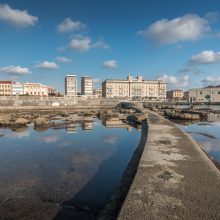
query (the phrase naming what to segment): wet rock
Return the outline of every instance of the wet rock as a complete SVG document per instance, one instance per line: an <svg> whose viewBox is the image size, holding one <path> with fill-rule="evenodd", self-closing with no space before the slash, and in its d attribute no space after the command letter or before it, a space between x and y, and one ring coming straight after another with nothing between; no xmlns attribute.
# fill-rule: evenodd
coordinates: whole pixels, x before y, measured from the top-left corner
<svg viewBox="0 0 220 220"><path fill-rule="evenodd" d="M49 126L49 120L47 118L39 117L35 119L34 124L35 127L40 126Z"/></svg>

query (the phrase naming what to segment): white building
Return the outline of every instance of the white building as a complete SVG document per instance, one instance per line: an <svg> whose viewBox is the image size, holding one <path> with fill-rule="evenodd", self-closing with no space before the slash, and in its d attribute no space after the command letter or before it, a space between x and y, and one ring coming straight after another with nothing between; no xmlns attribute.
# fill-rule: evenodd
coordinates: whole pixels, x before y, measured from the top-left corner
<svg viewBox="0 0 220 220"><path fill-rule="evenodd" d="M131 98L143 98L147 100L151 100L166 101L166 83L162 81L158 80L144 80L141 75L136 78L132 78L131 76L127 76L127 80L109 80L111 79L105 80L102 84L102 96L105 97L110 97Z"/></svg>
<svg viewBox="0 0 220 220"><path fill-rule="evenodd" d="M48 87L45 85L43 85L39 83L25 83L24 86L24 93L25 95L36 96L48 96Z"/></svg>
<svg viewBox="0 0 220 220"><path fill-rule="evenodd" d="M93 81L92 77L88 76L85 76L81 78L81 94L84 95L93 95Z"/></svg>
<svg viewBox="0 0 220 220"><path fill-rule="evenodd" d="M76 75L66 75L65 80L65 95L70 96L76 96L77 94L77 79Z"/></svg>
<svg viewBox="0 0 220 220"><path fill-rule="evenodd" d="M13 82L12 85L12 95L23 95L24 93L24 85L22 83L18 82Z"/></svg>

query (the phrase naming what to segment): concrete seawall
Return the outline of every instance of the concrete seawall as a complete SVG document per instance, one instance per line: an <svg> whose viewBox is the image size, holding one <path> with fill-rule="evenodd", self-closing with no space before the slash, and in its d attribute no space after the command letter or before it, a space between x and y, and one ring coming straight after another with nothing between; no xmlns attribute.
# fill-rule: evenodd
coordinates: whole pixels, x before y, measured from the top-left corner
<svg viewBox="0 0 220 220"><path fill-rule="evenodd" d="M187 134L181 130L171 122L160 116L148 110L138 107L138 109L147 115L148 121L148 138L145 144L142 156L141 156L137 171L120 211L118 215L118 220L133 219L147 219L151 220L166 219L190 219L194 220L199 219L205 219L209 220L213 219L220 220L220 173L211 161L201 149L197 143Z"/></svg>

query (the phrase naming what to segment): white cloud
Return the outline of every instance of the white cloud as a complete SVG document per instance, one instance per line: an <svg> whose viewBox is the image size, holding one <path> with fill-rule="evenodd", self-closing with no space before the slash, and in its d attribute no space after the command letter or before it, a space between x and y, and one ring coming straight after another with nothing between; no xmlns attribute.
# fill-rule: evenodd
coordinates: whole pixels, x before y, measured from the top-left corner
<svg viewBox="0 0 220 220"><path fill-rule="evenodd" d="M117 142L118 138L117 136L109 136L104 138L104 142L110 144L115 144Z"/></svg>
<svg viewBox="0 0 220 220"><path fill-rule="evenodd" d="M219 18L219 13L217 12L210 12L206 14L205 18L210 22L216 22Z"/></svg>
<svg viewBox="0 0 220 220"><path fill-rule="evenodd" d="M200 54L193 55L189 61L189 64L205 64L220 63L220 52L215 52L211 50L205 50L199 53Z"/></svg>
<svg viewBox="0 0 220 220"><path fill-rule="evenodd" d="M193 40L195 40L202 36L205 33L210 31L210 28L207 20L196 15L191 14L187 14L187 15L170 20L166 19L159 20L152 24L146 29L138 32L140 35L151 38L158 43L163 44L169 44L176 43L180 41Z"/></svg>
<svg viewBox="0 0 220 220"><path fill-rule="evenodd" d="M25 75L30 73L29 69L25 67L16 66L12 65L8 66L0 68L0 72L8 74L19 75Z"/></svg>
<svg viewBox="0 0 220 220"><path fill-rule="evenodd" d="M62 33L66 33L71 32L82 29L86 27L85 24L81 23L83 22L71 20L71 18L67 18L63 20L57 27L58 32Z"/></svg>
<svg viewBox="0 0 220 220"><path fill-rule="evenodd" d="M53 143L57 142L59 138L56 136L47 136L39 138L46 143Z"/></svg>
<svg viewBox="0 0 220 220"><path fill-rule="evenodd" d="M55 62L43 61L43 62L36 65L37 68L48 70L57 69L59 67Z"/></svg>
<svg viewBox="0 0 220 220"><path fill-rule="evenodd" d="M202 81L203 86L208 86L212 85L213 86L220 85L220 75L219 77L215 77L209 76L204 79Z"/></svg>
<svg viewBox="0 0 220 220"><path fill-rule="evenodd" d="M92 42L91 38L87 36L83 37L81 36L77 36L73 38L70 42L69 47L70 49L82 52L88 51L93 48L95 48L108 49L109 47L110 46L106 44L106 43L101 40L100 41Z"/></svg>
<svg viewBox="0 0 220 220"><path fill-rule="evenodd" d="M67 63L72 62L72 59L64 57L58 57L55 59L59 62L63 63Z"/></svg>
<svg viewBox="0 0 220 220"><path fill-rule="evenodd" d="M165 74L162 75L157 78L157 79L167 83L170 90L171 89L176 89L185 87L189 85L189 77L188 75L180 76L181 77L172 76Z"/></svg>
<svg viewBox="0 0 220 220"><path fill-rule="evenodd" d="M6 4L0 4L0 20L5 21L17 26L21 27L34 26L38 21L38 17L33 16L28 13L28 11L24 10L23 11L18 9L13 9L9 6Z"/></svg>
<svg viewBox="0 0 220 220"><path fill-rule="evenodd" d="M118 64L116 60L110 60L103 62L102 66L106 68L114 69L118 68Z"/></svg>

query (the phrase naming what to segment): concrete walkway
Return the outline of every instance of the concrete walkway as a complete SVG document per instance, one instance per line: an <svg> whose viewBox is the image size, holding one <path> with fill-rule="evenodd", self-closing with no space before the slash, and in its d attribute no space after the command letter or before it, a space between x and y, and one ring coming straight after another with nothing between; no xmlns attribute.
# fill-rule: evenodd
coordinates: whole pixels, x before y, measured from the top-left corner
<svg viewBox="0 0 220 220"><path fill-rule="evenodd" d="M127 219L136 220L161 220L165 219L204 220L212 220L210 219L220 220L220 173L210 160L191 137L176 127L173 123L154 113L145 109L141 109L143 113L147 113L149 127L148 134L148 139L141 158L137 172L117 219L123 220Z"/></svg>

